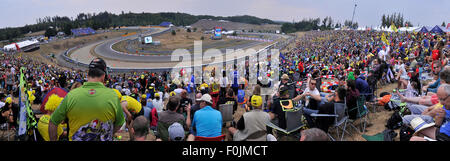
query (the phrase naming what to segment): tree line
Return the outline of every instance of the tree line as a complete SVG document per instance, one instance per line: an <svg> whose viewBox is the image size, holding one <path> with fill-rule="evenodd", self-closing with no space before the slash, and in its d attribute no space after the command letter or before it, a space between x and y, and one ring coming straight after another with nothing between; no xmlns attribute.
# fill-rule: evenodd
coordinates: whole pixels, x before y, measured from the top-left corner
<svg viewBox="0 0 450 161"><path fill-rule="evenodd" d="M404 20L403 14L399 13L394 13L390 15L386 15L384 14L382 15L381 24L382 27L389 27L393 24L397 27L404 27L408 26L409 27L413 27L412 23L410 21Z"/></svg>
<svg viewBox="0 0 450 161"><path fill-rule="evenodd" d="M159 25L161 22L168 21L177 26L184 26L192 24L202 19L223 20L260 25L261 24L278 24L271 20L246 15L240 16L231 16L227 17L204 15L197 16L184 13L174 13L170 12L156 13L131 13L133 12L126 13L122 11L120 14L115 14L104 11L106 12L94 13L80 13L75 17L59 16L39 18L36 20L36 24L22 26L24 27L6 28L0 29L0 40L7 40L14 41L12 40L30 32L34 32L46 30L46 36L54 36L58 32L63 32L69 36L71 33L71 29L83 27L90 27L96 30L101 28L104 29L112 27L129 26Z"/></svg>
<svg viewBox="0 0 450 161"><path fill-rule="evenodd" d="M350 28L356 28L358 27L358 23L347 20L344 22L344 26L339 22L334 23L336 22L330 17L326 17L322 20L322 22L320 18L314 18L316 19L311 18L307 19L303 19L302 21L290 23L286 23L282 24L281 30L285 33L290 33L299 31L303 31L318 30L318 29L323 30L331 30L335 28L340 28L346 26Z"/></svg>

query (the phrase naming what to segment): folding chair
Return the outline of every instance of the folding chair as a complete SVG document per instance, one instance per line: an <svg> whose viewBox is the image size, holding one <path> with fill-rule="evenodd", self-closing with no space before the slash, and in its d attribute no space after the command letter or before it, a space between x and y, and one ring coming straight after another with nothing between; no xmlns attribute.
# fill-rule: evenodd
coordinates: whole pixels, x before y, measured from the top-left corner
<svg viewBox="0 0 450 161"><path fill-rule="evenodd" d="M215 137L207 137L195 136L195 141L224 141L226 135L222 134L222 135Z"/></svg>
<svg viewBox="0 0 450 161"><path fill-rule="evenodd" d="M222 124L226 124L228 122L232 122L233 120L233 104L222 104L220 105L219 106L219 111L221 112L222 116Z"/></svg>
<svg viewBox="0 0 450 161"><path fill-rule="evenodd" d="M293 111L285 112L286 122L286 129L280 128L277 120L273 120L268 122L266 125L267 126L277 130L277 132L281 132L282 135L287 136L294 134L298 131L302 129L305 125L303 122L302 117L303 119L303 111L301 105L302 104L297 104L297 108L296 106Z"/></svg>
<svg viewBox="0 0 450 161"><path fill-rule="evenodd" d="M9 123L3 123L5 124L1 124L0 127L0 131L2 131L1 139L2 138L7 137L7 141L10 141L10 137L15 135L16 131L17 130L10 130Z"/></svg>
<svg viewBox="0 0 450 161"><path fill-rule="evenodd" d="M339 137L339 129L343 130L342 131L341 141L342 141L345 134L346 133L352 136L346 129L348 120L348 116L346 114L346 104L344 103L334 103L334 114L311 114L312 117L334 117L335 119L333 125L332 124L330 128L335 128L336 130L337 137ZM329 132L327 133L331 140L335 141L335 140L331 135Z"/></svg>
<svg viewBox="0 0 450 161"><path fill-rule="evenodd" d="M365 96L361 95L363 96L358 97L357 102L357 106L355 107L353 107L346 112L348 112L347 114L352 111L356 111L357 115L356 114L356 119L354 120L349 119L350 125L352 127L357 131L362 131L360 132L365 133L366 124L368 123L368 113L369 113L368 109L365 105L365 100L366 102ZM355 127L353 123L360 118L360 125L361 129L359 130Z"/></svg>

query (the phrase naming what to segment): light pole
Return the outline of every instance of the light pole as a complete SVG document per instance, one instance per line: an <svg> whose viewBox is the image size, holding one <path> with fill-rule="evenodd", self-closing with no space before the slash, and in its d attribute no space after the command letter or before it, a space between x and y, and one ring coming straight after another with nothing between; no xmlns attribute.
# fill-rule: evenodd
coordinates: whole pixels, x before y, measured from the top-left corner
<svg viewBox="0 0 450 161"><path fill-rule="evenodd" d="M353 27L353 23L355 12L357 5L355 0L355 4L354 8L351 22L351 26Z"/></svg>

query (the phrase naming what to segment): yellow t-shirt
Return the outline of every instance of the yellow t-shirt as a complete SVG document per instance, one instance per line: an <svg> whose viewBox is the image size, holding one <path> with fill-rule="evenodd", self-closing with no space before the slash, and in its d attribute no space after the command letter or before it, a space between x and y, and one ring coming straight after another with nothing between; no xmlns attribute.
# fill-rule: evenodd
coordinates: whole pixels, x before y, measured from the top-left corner
<svg viewBox="0 0 450 161"><path fill-rule="evenodd" d="M127 108L129 112L139 113L141 111L142 107L141 103L137 101L137 100L132 97L128 96L123 96L121 102L126 101L127 101Z"/></svg>
<svg viewBox="0 0 450 161"><path fill-rule="evenodd" d="M50 115L44 115L39 119L38 126L38 130L42 137L45 141L49 141L50 140L49 137L48 129L50 117ZM59 137L63 132L62 124L59 124L57 128L57 136L59 140Z"/></svg>

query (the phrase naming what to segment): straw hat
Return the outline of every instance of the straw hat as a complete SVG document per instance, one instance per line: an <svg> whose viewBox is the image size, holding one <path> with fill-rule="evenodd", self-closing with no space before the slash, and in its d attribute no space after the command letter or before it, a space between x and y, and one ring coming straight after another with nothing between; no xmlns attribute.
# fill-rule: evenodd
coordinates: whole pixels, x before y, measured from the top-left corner
<svg viewBox="0 0 450 161"><path fill-rule="evenodd" d="M435 125L435 123L427 123L422 119L423 118L417 117L413 119L410 123L412 127L415 131L416 132L412 135L415 135L422 130L423 130L427 128L431 127Z"/></svg>

